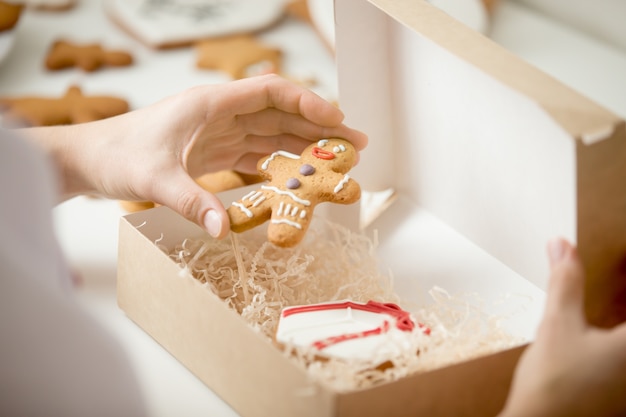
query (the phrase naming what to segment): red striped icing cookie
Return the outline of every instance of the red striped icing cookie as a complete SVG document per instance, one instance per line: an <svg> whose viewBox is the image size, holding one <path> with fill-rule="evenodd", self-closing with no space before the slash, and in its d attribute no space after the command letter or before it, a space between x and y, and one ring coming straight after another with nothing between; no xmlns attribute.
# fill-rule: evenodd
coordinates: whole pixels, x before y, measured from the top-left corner
<svg viewBox="0 0 626 417"><path fill-rule="evenodd" d="M343 359L367 360L396 354L406 346L412 333L416 328L426 334L431 333L429 329L415 322L410 313L391 303L381 303L373 301L358 303L350 301L340 301L308 305L288 307L282 310L276 334L276 341L283 346L309 347L317 351L319 356Z"/></svg>

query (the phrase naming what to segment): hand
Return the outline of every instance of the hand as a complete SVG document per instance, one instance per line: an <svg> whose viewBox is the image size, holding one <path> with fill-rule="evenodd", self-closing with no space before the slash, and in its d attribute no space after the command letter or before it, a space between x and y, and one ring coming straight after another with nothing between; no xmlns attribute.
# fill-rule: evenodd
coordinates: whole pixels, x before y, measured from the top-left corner
<svg viewBox="0 0 626 417"><path fill-rule="evenodd" d="M584 271L575 248L561 238L550 242L548 247L551 269L551 275L545 312L536 339L523 354L517 367L511 391L501 417L522 416L614 416L626 414L626 322L609 330L592 327L586 322L583 309L584 287Z"/></svg>
<svg viewBox="0 0 626 417"><path fill-rule="evenodd" d="M55 128L38 128L30 130L30 135L46 145L60 167L66 195L95 192L110 198L153 201L169 207L202 226L213 236L220 238L228 233L229 221L224 208L217 198L200 187L192 180L203 174L224 169L233 169L246 173L256 173L256 163L259 158L280 149L299 154L312 141L327 137L342 137L352 142L359 151L368 143L365 135L342 124L343 115L340 110L311 92L274 75L244 79L226 84L199 86L165 99L151 106L116 117L96 122Z"/></svg>

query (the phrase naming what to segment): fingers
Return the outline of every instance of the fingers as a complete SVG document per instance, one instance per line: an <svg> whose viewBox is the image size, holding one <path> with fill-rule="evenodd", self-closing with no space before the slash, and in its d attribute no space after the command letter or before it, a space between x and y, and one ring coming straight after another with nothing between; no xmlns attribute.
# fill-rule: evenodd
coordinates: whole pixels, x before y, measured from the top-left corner
<svg viewBox="0 0 626 417"><path fill-rule="evenodd" d="M324 126L337 126L343 121L344 115L340 110L311 91L306 89L275 75L263 75L265 76L252 77L225 84L221 86L225 91L223 104L237 110L237 114L253 113L269 107L293 114L299 114L314 123Z"/></svg>
<svg viewBox="0 0 626 417"><path fill-rule="evenodd" d="M257 164L260 159L268 155L265 153L261 154L247 153L242 155L240 159L235 163L233 169L238 172L246 174L258 175Z"/></svg>
<svg viewBox="0 0 626 417"><path fill-rule="evenodd" d="M575 248L564 239L558 238L548 242L548 250L551 272L547 298L546 312L545 313L546 317L557 318L562 321L567 321L571 324L583 325L585 322L583 310L584 292L584 271Z"/></svg>
<svg viewBox="0 0 626 417"><path fill-rule="evenodd" d="M219 199L202 188L194 181L182 170L176 175L172 175L158 181L158 189L154 193L161 198L155 201L176 211L189 220L201 226L213 237L220 239L227 235L230 227L228 215Z"/></svg>
<svg viewBox="0 0 626 417"><path fill-rule="evenodd" d="M299 115L292 114L283 112L276 109L267 109L257 112L236 117L241 128L250 135L261 136L269 136L287 134L314 141L324 138L337 137L343 138L351 142L358 151L363 150L367 143L367 136L363 133L354 129L349 128L342 124L330 127L316 124Z"/></svg>

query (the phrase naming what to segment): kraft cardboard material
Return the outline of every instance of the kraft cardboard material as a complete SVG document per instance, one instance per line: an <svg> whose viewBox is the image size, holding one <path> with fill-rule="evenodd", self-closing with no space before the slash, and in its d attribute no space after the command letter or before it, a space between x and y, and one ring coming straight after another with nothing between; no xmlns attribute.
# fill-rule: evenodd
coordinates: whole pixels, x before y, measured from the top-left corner
<svg viewBox="0 0 626 417"><path fill-rule="evenodd" d="M164 207L125 216L120 222L120 240L118 264L118 304L125 313L207 385L244 416L331 416L333 393L321 386L316 386L312 396L301 396L298 392L307 392L311 387L306 374L285 358L281 352L251 329L236 312L231 311L216 295L188 275L180 276L181 269L153 243L160 239L159 244L170 248L184 239L205 236L203 230Z"/></svg>
<svg viewBox="0 0 626 417"><path fill-rule="evenodd" d="M374 190L392 188L441 219L540 288L546 288L548 272L545 244L553 236L564 236L577 244L588 275L587 309L589 318L596 324L610 325L626 317L618 302L625 292L623 281L615 276L626 255L626 189L623 184L626 173L626 132L624 120L537 69L423 1L403 0L344 0L336 3L336 45L339 74L340 103L349 124L368 133L371 141L354 173L365 189ZM362 99L365 90L368 100Z"/></svg>
<svg viewBox="0 0 626 417"><path fill-rule="evenodd" d="M206 238L205 232L164 206L124 216L120 223L120 241L118 264L118 304L127 315L232 407L243 416L314 416L318 417L381 416L399 417L421 413L431 416L444 415L467 416L493 415L501 408L509 385L509 378L523 347L515 348L441 369L414 375L392 383L350 392L338 392L310 379L305 371L286 358L276 347L251 329L236 312L232 311L210 289L182 271L156 244L169 248L187 238Z"/></svg>
<svg viewBox="0 0 626 417"><path fill-rule="evenodd" d="M393 189L396 201L367 227L380 233L379 255L393 272L397 291L421 304L430 286L437 284L451 292L473 291L485 296L489 304L508 291L507 305L517 294L520 307L510 330L530 341L542 314L548 268L544 245L551 236L562 235L577 243L588 272L588 312L595 322L607 325L619 319L616 307L620 282L608 278L626 252L626 133L623 120L525 63L422 0L342 0L335 3L340 102L348 123L367 132L371 141L353 175L367 191ZM204 236L204 231L163 207L125 216L120 223L118 302L125 313L243 416L494 416L504 404L515 363L523 350L521 346L363 390L337 392L311 379L269 342L254 332L210 290L182 272L156 245L170 247L186 238ZM327 208L323 216L357 227L360 207ZM241 190L220 195L225 204L236 199Z"/></svg>

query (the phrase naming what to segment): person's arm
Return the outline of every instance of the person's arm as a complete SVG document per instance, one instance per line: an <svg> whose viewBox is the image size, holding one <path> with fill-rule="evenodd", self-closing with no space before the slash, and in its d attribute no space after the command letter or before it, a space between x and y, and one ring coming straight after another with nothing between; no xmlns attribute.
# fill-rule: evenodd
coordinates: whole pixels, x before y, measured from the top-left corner
<svg viewBox="0 0 626 417"><path fill-rule="evenodd" d="M516 370L511 391L504 409L499 417L609 416L626 415L626 322L610 330L592 327L586 321L583 309L584 287L584 273L576 249L565 240L557 239L550 242L548 249L551 267L551 274L546 309L535 340L524 353Z"/></svg>
<svg viewBox="0 0 626 417"><path fill-rule="evenodd" d="M0 194L4 197L0 206L0 320L1 343L0 368L0 416L63 416L67 417L128 416L136 417L147 415L140 384L132 370L132 365L125 351L115 338L83 308L73 295L69 268L62 256L62 250L54 234L54 224L51 212L56 196L54 192L55 183L50 166L39 151L9 130L0 129Z"/></svg>
<svg viewBox="0 0 626 417"><path fill-rule="evenodd" d="M311 141L329 137L342 137L352 142L359 151L368 143L365 135L344 125L342 111L311 92L272 74L224 84L195 87L145 108L100 121L75 125L24 129L22 133L31 138L46 150L56 164L61 180L63 197L68 198L78 194L91 193L124 200L149 200L165 205L204 227L215 237L224 237L228 230L228 218L223 206L216 197L202 189L193 179L203 174L224 169L232 169L245 173L255 173L257 159L279 149L299 154Z"/></svg>

